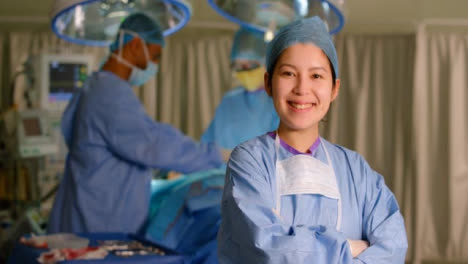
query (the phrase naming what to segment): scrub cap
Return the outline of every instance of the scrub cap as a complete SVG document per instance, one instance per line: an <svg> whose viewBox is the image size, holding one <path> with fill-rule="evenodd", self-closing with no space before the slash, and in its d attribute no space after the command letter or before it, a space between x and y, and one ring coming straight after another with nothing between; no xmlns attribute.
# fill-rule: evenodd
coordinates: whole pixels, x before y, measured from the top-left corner
<svg viewBox="0 0 468 264"><path fill-rule="evenodd" d="M233 45L231 51L231 61L238 59L242 59L258 61L258 62L263 65L266 51L266 44L261 33L258 33L244 28L240 28L236 33L234 37Z"/></svg>
<svg viewBox="0 0 468 264"><path fill-rule="evenodd" d="M297 20L281 28L274 38L269 44L267 48L266 63L267 71L271 77L272 76L274 68L279 57L284 50L290 46L299 43L311 43L322 49L325 54L326 54L332 65L336 78L339 76L337 53L330 35L324 22L318 17L314 16L315 17Z"/></svg>
<svg viewBox="0 0 468 264"><path fill-rule="evenodd" d="M147 43L157 44L163 46L165 45L164 39L163 32L160 26L152 19L146 15L142 13L135 13L128 16L121 24L119 29L119 33L122 31L130 31L137 34L141 38ZM117 34L116 39L111 45L110 48L111 51L117 50L119 47L119 34ZM133 39L135 36L131 34L124 34L123 45L124 45Z"/></svg>

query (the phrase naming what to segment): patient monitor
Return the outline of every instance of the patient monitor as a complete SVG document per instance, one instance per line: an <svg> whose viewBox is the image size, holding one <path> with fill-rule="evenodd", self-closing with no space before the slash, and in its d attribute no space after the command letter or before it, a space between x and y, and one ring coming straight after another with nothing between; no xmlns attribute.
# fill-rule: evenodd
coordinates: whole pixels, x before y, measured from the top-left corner
<svg viewBox="0 0 468 264"><path fill-rule="evenodd" d="M53 112L63 112L70 99L75 91L83 87L84 83L91 71L93 61L91 56L74 54L70 55L56 54L41 54L35 61L36 68L35 75L37 88L39 92L40 102L40 108Z"/></svg>

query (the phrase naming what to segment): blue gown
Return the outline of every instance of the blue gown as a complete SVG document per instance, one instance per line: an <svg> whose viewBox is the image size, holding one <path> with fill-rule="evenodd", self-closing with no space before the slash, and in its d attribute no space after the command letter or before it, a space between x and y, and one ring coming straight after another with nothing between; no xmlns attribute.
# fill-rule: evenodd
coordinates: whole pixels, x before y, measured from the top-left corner
<svg viewBox="0 0 468 264"><path fill-rule="evenodd" d="M245 141L256 137L277 129L279 123L279 119L276 113L272 100L263 89L257 91L249 92L240 86L226 93L216 110L214 118L209 126L200 139L203 142L214 142L226 149L232 149L239 144Z"/></svg>
<svg viewBox="0 0 468 264"><path fill-rule="evenodd" d="M214 144L198 144L171 126L153 121L147 114L128 83L110 72L101 71L93 74L82 89L73 98L62 117L62 129L65 141L70 151L67 157L64 177L59 187L49 221L48 231L52 233L57 232L122 232L135 233L143 227L149 211L150 183L152 176L152 168L171 170L187 173L219 167L223 163L219 149Z"/></svg>
<svg viewBox="0 0 468 264"><path fill-rule="evenodd" d="M244 143L235 148L228 163L225 186L222 202L222 221L218 237L218 256L221 264L250 263L320 263L324 264L371 263L403 264L407 248L407 240L404 223L395 197L385 184L382 176L372 170L366 162L359 154L337 145L332 144L321 138L321 144L325 144L332 161L342 199L342 222L340 231L336 229L337 217L337 200L318 195L309 194L281 196L281 219L271 210L276 207L275 192L276 188L275 173L275 163L276 157L274 140L267 134ZM356 258L352 258L347 239L368 241L371 246ZM319 147L311 154L323 162L327 162L323 147ZM279 154L281 160L293 155L281 146Z"/></svg>

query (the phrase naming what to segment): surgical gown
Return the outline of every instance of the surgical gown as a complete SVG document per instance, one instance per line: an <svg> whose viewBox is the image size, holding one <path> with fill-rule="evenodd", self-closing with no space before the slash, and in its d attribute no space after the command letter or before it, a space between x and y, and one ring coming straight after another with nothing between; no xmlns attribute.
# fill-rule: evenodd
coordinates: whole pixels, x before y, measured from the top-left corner
<svg viewBox="0 0 468 264"><path fill-rule="evenodd" d="M245 141L264 134L265 132L276 130L279 123L279 119L274 108L272 100L263 89L252 92L247 91L241 87L237 87L225 95L216 110L214 119L201 137L201 142L214 142L224 148L228 149L232 149L239 144Z"/></svg>
<svg viewBox="0 0 468 264"><path fill-rule="evenodd" d="M322 264L373 263L403 264L407 248L407 241L404 222L395 197L385 184L383 178L369 167L365 160L356 153L337 145L332 144L321 138L320 144L325 144L332 161L342 199L342 222L340 231L336 228L338 204L337 200L318 195L308 194L281 196L281 205L280 216L275 212L276 200L275 162L276 158L274 139L267 134L244 143L234 149L228 165L222 204L222 221L218 237L218 256L221 264L250 263L318 263ZM368 241L370 246L353 260L347 239ZM311 154L323 162L327 161L323 146L318 148ZM278 159L284 159L293 155L281 146Z"/></svg>
<svg viewBox="0 0 468 264"><path fill-rule="evenodd" d="M143 227L149 211L150 183L152 176L152 167L186 173L218 167L223 164L220 151L214 144L198 144L171 126L153 121L147 114L128 83L110 72L101 71L93 74L83 89L73 97L62 118L62 129L66 143L70 151L66 163L65 173L56 196L48 227L48 232L122 232L135 233Z"/></svg>

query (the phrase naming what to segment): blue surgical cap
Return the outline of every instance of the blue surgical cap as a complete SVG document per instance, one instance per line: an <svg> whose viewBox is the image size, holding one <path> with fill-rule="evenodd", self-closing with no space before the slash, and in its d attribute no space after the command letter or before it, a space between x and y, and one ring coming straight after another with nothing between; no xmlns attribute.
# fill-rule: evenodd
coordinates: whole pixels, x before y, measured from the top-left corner
<svg viewBox="0 0 468 264"><path fill-rule="evenodd" d="M134 32L147 43L157 44L163 46L165 45L164 39L163 32L160 26L152 19L146 15L142 13L135 13L128 16L121 24L119 28L119 32L121 30L125 31L125 30ZM113 51L119 49L119 42L120 34L117 34L115 41L110 45L110 50ZM128 34L124 34L123 42L122 45L124 45L133 39L135 36Z"/></svg>
<svg viewBox="0 0 468 264"><path fill-rule="evenodd" d="M311 43L322 49L330 61L337 79L339 75L339 68L336 50L330 35L324 22L319 17L315 16L310 18L302 19L297 20L281 28L274 38L269 44L267 48L266 63L267 71L271 77L272 76L274 68L279 57L284 50L290 46L299 43Z"/></svg>
<svg viewBox="0 0 468 264"><path fill-rule="evenodd" d="M243 59L257 61L263 65L266 51L266 44L261 33L258 33L244 28L240 28L235 34L233 43L231 51L231 61L238 59Z"/></svg>

